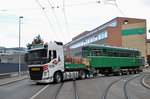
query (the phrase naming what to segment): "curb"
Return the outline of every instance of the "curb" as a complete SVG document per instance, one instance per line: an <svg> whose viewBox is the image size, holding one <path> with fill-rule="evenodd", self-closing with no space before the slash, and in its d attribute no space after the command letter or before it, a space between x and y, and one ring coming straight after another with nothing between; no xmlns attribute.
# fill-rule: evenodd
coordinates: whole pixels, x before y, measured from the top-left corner
<svg viewBox="0 0 150 99"><path fill-rule="evenodd" d="M11 77L17 77L18 76L18 72L12 72L10 73L4 73L0 74L0 79L3 79ZM22 70L21 75L25 75L28 74L28 71L23 71Z"/></svg>
<svg viewBox="0 0 150 99"><path fill-rule="evenodd" d="M142 78L142 83L145 87L150 89L150 86L149 85L145 83L145 78L149 76L150 76L150 74L145 76Z"/></svg>
<svg viewBox="0 0 150 99"><path fill-rule="evenodd" d="M23 80L28 79L28 77L23 78L19 79L6 82L0 84L0 86L1 86L13 83Z"/></svg>

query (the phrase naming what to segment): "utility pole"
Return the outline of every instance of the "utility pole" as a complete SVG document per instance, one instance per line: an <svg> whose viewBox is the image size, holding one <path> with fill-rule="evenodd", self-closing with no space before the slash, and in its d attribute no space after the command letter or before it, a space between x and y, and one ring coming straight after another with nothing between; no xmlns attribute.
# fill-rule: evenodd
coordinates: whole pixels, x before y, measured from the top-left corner
<svg viewBox="0 0 150 99"><path fill-rule="evenodd" d="M20 16L19 19L19 71L18 76L21 76L21 60L20 53L21 55L20 50L20 46L21 42L20 44L21 40L20 38L21 36L21 18L23 18L23 16Z"/></svg>

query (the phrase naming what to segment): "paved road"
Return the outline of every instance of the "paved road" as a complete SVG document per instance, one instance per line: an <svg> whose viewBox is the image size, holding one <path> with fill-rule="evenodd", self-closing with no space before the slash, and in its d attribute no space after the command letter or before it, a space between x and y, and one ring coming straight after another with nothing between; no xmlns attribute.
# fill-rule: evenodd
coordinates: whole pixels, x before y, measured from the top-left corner
<svg viewBox="0 0 150 99"><path fill-rule="evenodd" d="M60 85L61 84L41 84L37 85L33 82L29 82L27 78L26 80L24 80L1 86L0 87L0 99L52 99L58 89ZM76 82L77 90L79 97L79 99L101 99L105 90L108 86L108 85L114 81L119 79L123 77L129 76L130 75L125 75L123 76L112 76L108 77L102 76L97 78L93 78L82 80L77 80ZM141 78L146 74L143 74L139 77L138 77L127 84L127 92L128 92L131 99L149 99L150 95L150 90L146 88L141 85ZM57 97L57 99L75 99L74 92L73 81L65 81ZM124 83L128 78L125 79L120 81L113 85L109 92L108 99L125 99L122 88L122 86ZM119 90L121 89L122 91Z"/></svg>
<svg viewBox="0 0 150 99"><path fill-rule="evenodd" d="M139 77L131 81L127 86L128 92L131 99L150 99L150 89L149 89L145 87L141 84L141 79L146 75L148 74L144 74Z"/></svg>

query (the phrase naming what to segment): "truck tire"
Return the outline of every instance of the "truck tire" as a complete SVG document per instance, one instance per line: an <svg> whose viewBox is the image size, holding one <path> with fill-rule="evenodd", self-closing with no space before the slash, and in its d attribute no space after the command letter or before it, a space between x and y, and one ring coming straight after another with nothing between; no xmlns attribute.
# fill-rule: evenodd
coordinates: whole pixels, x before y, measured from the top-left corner
<svg viewBox="0 0 150 99"><path fill-rule="evenodd" d="M87 77L86 72L85 70L80 70L79 73L79 78L81 79L85 79Z"/></svg>
<svg viewBox="0 0 150 99"><path fill-rule="evenodd" d="M56 72L54 75L54 82L56 83L60 83L62 81L62 77L60 72Z"/></svg>

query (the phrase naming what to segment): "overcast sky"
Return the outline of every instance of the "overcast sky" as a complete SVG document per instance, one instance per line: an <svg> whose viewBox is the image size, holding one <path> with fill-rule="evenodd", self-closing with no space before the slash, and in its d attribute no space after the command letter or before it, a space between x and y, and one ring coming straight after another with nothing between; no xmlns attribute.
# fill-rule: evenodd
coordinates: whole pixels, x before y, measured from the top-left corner
<svg viewBox="0 0 150 99"><path fill-rule="evenodd" d="M147 20L147 30L150 29L150 0L116 0L116 4L117 4L118 8L114 5L115 3L113 0L48 0L35 0L0 0L0 46L3 46L8 48L11 47L18 47L19 43L19 16L23 16L24 17L21 21L21 46L26 48L26 44L32 42L34 37L40 34L42 38L43 38L45 42L50 41L61 41L64 43L70 42L72 38L81 33L85 31L89 31L117 17L141 18ZM149 34L147 38L150 38ZM43 11L42 7L45 8ZM97 2L100 1L100 3ZM53 9L51 7L52 5Z"/></svg>

